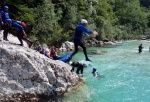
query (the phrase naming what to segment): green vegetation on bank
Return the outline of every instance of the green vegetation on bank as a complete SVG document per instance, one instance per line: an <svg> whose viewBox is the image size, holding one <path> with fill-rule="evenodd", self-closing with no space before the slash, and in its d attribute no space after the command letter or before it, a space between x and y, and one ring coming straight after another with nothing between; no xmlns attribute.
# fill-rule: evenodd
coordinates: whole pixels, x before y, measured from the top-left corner
<svg viewBox="0 0 150 102"><path fill-rule="evenodd" d="M56 45L58 46L63 42L67 40L72 40L72 37L74 33L75 26L80 23L81 18L87 19L89 23L88 27L91 29L96 29L96 32L97 30L99 34L96 38L98 40L102 40L106 38L111 40L128 39L136 39L144 36L145 37L149 38L150 36L150 8L149 10L150 2L147 0L12 0L0 0L2 1L4 5L8 5L10 8L10 18L17 20L21 20L26 22L27 24L27 33L33 40L35 39L39 39L42 43L46 43L52 45Z"/></svg>

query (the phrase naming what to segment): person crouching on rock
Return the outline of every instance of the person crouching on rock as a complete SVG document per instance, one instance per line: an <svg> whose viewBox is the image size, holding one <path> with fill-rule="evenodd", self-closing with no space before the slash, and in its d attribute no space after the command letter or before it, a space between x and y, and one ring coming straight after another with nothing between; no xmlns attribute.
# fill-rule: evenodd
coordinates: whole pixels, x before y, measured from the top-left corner
<svg viewBox="0 0 150 102"><path fill-rule="evenodd" d="M26 36L25 27L26 29L26 24L24 22L18 23L17 21L13 21L10 19L8 19L5 21L11 23L12 26L16 28L17 36L21 44L18 45L23 46L23 41L21 40L24 40L28 42L29 44L30 42L29 47L30 48L31 48L33 44L34 43L25 37Z"/></svg>
<svg viewBox="0 0 150 102"><path fill-rule="evenodd" d="M13 27L16 27L17 35L18 38L21 44L19 45L23 46L23 41L21 40L24 40L29 43L29 48L32 48L33 42L27 38L26 39L26 34L25 30L26 28L26 24L23 22L21 22L13 21L12 24Z"/></svg>
<svg viewBox="0 0 150 102"><path fill-rule="evenodd" d="M83 68L87 66L86 65L78 62L76 61L72 62L70 62L70 64L72 67L71 72L73 72L75 67L77 67L76 73L79 74L83 74Z"/></svg>

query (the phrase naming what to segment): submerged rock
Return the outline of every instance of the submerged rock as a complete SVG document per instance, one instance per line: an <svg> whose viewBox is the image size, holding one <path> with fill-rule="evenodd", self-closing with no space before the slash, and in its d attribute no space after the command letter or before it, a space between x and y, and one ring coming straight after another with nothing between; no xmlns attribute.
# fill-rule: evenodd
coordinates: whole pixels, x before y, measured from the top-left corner
<svg viewBox="0 0 150 102"><path fill-rule="evenodd" d="M8 42L0 42L0 93L0 101L18 101L22 100L33 101L39 100L41 96L52 98L56 95L58 96L63 94L69 89L78 84L79 78L76 74L71 72L71 66L63 62L59 61L55 61L48 58L34 50L30 49L26 47L23 47L11 44Z"/></svg>

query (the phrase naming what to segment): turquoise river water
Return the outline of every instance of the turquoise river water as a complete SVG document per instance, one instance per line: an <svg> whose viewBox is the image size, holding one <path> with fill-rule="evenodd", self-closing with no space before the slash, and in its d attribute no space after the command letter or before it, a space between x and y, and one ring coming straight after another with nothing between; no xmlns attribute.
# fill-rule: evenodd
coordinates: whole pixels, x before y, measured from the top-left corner
<svg viewBox="0 0 150 102"><path fill-rule="evenodd" d="M89 53L89 57L92 61L92 66L89 67L84 69L84 74L83 79L84 77L85 81L78 90L71 93L65 95L63 102L150 102L150 50L149 52L150 41L128 41L118 46L104 47L91 47L87 48L88 52L95 50L99 50L105 53L97 55L95 54L91 54ZM83 60L85 59L82 51L78 51L80 52L74 56L72 60ZM91 73L93 67L97 68L98 73L103 76L102 77L98 79L94 77ZM143 45L143 51L140 55L138 52L138 46L142 43Z"/></svg>

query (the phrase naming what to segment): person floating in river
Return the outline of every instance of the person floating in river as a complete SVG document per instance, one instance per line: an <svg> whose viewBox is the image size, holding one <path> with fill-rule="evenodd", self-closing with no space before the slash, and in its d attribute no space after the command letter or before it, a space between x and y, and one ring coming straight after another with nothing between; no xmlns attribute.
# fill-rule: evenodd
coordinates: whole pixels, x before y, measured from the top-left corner
<svg viewBox="0 0 150 102"><path fill-rule="evenodd" d="M92 73L95 78L99 78L100 76L100 74L98 73L96 68L93 68Z"/></svg>
<svg viewBox="0 0 150 102"><path fill-rule="evenodd" d="M96 35L99 34L95 31L92 31L88 29L87 28L87 24L88 24L87 20L83 19L82 19L80 24L76 26L74 37L73 40L74 38L74 45L75 49L73 53L72 52L71 56L69 60L70 61L74 55L78 52L78 46L80 46L83 50L86 60L87 61L92 61L88 58L86 48L82 41L83 34L84 35L92 34Z"/></svg>
<svg viewBox="0 0 150 102"><path fill-rule="evenodd" d="M145 47L142 47L142 44L140 44L139 49L139 53L141 53L143 48Z"/></svg>

